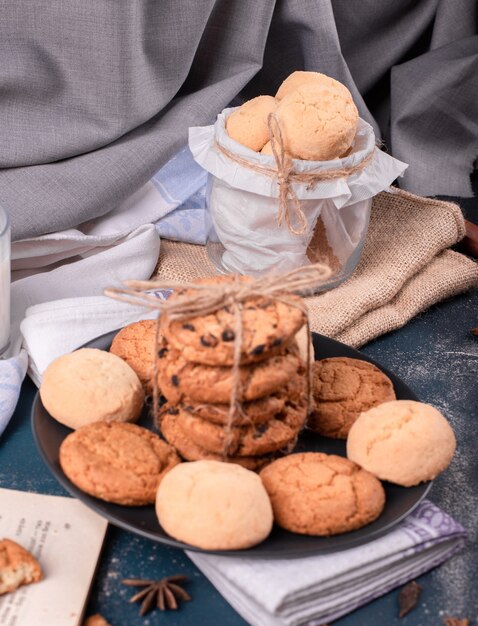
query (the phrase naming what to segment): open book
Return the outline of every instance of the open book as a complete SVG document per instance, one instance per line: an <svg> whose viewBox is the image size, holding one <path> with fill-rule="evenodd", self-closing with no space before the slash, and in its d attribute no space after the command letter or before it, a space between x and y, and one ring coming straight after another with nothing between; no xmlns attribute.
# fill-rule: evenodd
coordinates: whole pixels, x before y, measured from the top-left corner
<svg viewBox="0 0 478 626"><path fill-rule="evenodd" d="M85 605L106 531L107 521L88 509L80 502L72 498L43 495L0 488L0 539L9 538L29 550L39 561L45 577L42 581L21 587L15 592L0 596L0 625L5 626L80 626Z"/></svg>

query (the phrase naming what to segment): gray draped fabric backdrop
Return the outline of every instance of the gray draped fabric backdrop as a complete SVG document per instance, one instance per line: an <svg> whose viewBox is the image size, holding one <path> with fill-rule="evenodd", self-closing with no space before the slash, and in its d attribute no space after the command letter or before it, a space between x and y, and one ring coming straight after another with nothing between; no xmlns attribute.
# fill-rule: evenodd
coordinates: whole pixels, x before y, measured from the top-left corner
<svg viewBox="0 0 478 626"><path fill-rule="evenodd" d="M275 92L281 81L292 71L300 69L323 71L344 82L351 90L363 118L372 122L393 155L411 164L401 184L410 191L425 195L471 195L469 176L478 153L478 3L472 0L213 0L0 0L0 203L10 213L15 239L67 228L108 212L150 178L186 141L188 126L210 124L218 112L234 99Z"/></svg>

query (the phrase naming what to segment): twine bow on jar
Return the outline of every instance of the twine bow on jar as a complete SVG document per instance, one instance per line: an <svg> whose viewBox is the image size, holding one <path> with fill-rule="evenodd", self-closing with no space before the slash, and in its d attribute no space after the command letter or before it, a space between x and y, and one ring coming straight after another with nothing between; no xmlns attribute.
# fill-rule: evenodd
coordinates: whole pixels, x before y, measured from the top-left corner
<svg viewBox="0 0 478 626"><path fill-rule="evenodd" d="M329 267L319 263L295 269L289 273L255 279L244 278L236 275L231 281L221 281L214 283L183 283L176 281L157 280L139 281L134 280L124 281L125 288L109 288L104 291L105 295L117 300L141 306L158 311L158 320L156 328L156 339L155 354L157 354L159 338L159 313L167 315L170 321L178 320L183 321L207 315L225 307L230 307L234 314L235 328L232 374L232 389L226 428L225 457L229 445L234 421L237 415L243 415L241 404L242 396L240 373L243 325L242 320L242 307L246 300L255 297L269 298L301 310L305 315L309 341L307 347L307 397L310 402L310 331L306 303L301 299L292 297L293 294L304 294L314 289L330 277L331 271ZM157 358L155 358L153 410L157 422L158 416L159 396ZM164 300L149 292L176 289L174 298Z"/></svg>
<svg viewBox="0 0 478 626"><path fill-rule="evenodd" d="M281 129L279 117L274 113L270 113L268 117L268 129L272 152L275 162L275 167L272 167L251 162L246 158L233 153L215 140L215 148L228 158L243 167L276 180L278 187L278 203L277 222L280 227L284 221L291 232L296 235L303 235L307 230L307 219L293 185L298 183L306 184L308 190L313 189L318 182L338 179L350 176L364 169L374 158L375 148L359 163L354 166L329 169L322 168L299 172L293 169L293 161L286 153L284 137Z"/></svg>

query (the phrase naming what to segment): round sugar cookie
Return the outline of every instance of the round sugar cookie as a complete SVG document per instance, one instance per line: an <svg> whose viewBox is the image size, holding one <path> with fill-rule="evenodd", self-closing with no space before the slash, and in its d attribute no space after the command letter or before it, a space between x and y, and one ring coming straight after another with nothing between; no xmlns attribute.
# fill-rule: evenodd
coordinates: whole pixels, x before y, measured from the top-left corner
<svg viewBox="0 0 478 626"><path fill-rule="evenodd" d="M114 338L110 348L110 352L118 356L123 360L134 370L142 384L146 394L152 396L153 392L153 382L156 334L156 320L143 320L128 325L119 331Z"/></svg>
<svg viewBox="0 0 478 626"><path fill-rule="evenodd" d="M382 512L385 502L385 492L379 480L374 476L347 459L338 456L310 452L290 455L277 460L268 465L259 473L272 503L275 521L279 526L296 533L310 535L329 536L357 529L375 520Z"/></svg>
<svg viewBox="0 0 478 626"><path fill-rule="evenodd" d="M269 114L275 111L277 103L274 97L266 95L262 95L248 101L229 115L226 122L226 129L230 137L239 143L255 151L260 151L269 139L268 118Z"/></svg>
<svg viewBox="0 0 478 626"><path fill-rule="evenodd" d="M236 550L250 547L264 540L270 533L273 523L272 507L261 480L258 475L237 465L205 460L178 465L165 476L158 489L156 501L156 511L159 522L165 531L176 539L206 550Z"/></svg>
<svg viewBox="0 0 478 626"><path fill-rule="evenodd" d="M162 478L171 468L181 462L174 449L153 432L134 424L111 422L99 422L82 427L68 435L61 444L59 458L62 469L71 482L83 491L100 499L118 504L135 506L151 504L155 502L157 488Z"/></svg>
<svg viewBox="0 0 478 626"><path fill-rule="evenodd" d="M386 480L406 487L413 486L425 481L431 480L447 468L451 461L456 447L456 441L454 433L446 418L435 408L427 404L409 400L397 400L384 403L361 414L350 430L347 442L347 457L382 480Z"/></svg>
<svg viewBox="0 0 478 626"><path fill-rule="evenodd" d="M286 96L305 84L313 83L311 84L333 86L342 83L322 73L311 71L295 71L288 76L281 84L275 96L277 101L281 101Z"/></svg>
<svg viewBox="0 0 478 626"><path fill-rule="evenodd" d="M294 158L317 161L326 161L335 159L348 150L352 144L356 133L358 121L358 112L351 95L347 88L335 80L332 85L324 84L307 83L299 87L281 100L276 111L283 137L285 150Z"/></svg>
<svg viewBox="0 0 478 626"><path fill-rule="evenodd" d="M144 401L144 392L138 377L128 364L116 355L97 349L83 348L55 359L47 368L44 374L40 388L40 396L43 404L52 417L69 428L76 429L87 424L100 421L135 422L140 415Z"/></svg>
<svg viewBox="0 0 478 626"><path fill-rule="evenodd" d="M327 437L342 439L346 439L351 426L361 413L378 404L396 399L392 382L381 370L374 365L366 361L347 357L332 357L316 361L311 365L312 373L312 393L313 399L312 410L308 420L308 427L315 432Z"/></svg>

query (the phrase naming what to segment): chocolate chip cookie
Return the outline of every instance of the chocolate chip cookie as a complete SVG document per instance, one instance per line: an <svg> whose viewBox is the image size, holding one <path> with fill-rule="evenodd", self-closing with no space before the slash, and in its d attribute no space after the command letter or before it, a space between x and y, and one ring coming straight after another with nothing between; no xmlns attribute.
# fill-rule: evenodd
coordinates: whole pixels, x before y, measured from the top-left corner
<svg viewBox="0 0 478 626"><path fill-rule="evenodd" d="M302 327L306 320L304 312L293 303L300 305L301 301L300 297L287 295L292 304L274 300L268 297L256 296L246 299L241 308L242 330L241 353L240 364L257 362L279 353L292 342L297 331ZM234 359L234 342L236 338L237 322L233 309L227 306L205 316L191 318L186 321L171 321L167 315L163 315L160 322L160 328L172 348L180 351L186 360L209 365L232 366ZM229 276L201 281L205 284L213 282L228 282L232 280ZM170 299L173 300L193 292L186 291L173 294Z"/></svg>
<svg viewBox="0 0 478 626"><path fill-rule="evenodd" d="M242 403L242 411L243 415L237 415L234 422L235 426L249 426L253 424L261 424L268 421L278 414L284 411L286 406L287 401L296 402L305 397L306 391L306 382L305 377L299 377L292 380L282 389L275 393L257 400ZM228 422L229 404L196 404L188 403L182 406L187 412L195 416L219 425L223 425ZM169 410L173 413L176 409L173 405L169 405Z"/></svg>
<svg viewBox="0 0 478 626"><path fill-rule="evenodd" d="M366 361L344 357L334 357L320 360L313 363L312 368L312 382L313 408L308 421L309 428L324 436L342 439L346 439L351 426L361 413L373 407L396 398L392 382L383 372L374 365Z"/></svg>
<svg viewBox="0 0 478 626"><path fill-rule="evenodd" d="M286 403L283 412L277 414L268 421L257 425L241 426L231 426L229 433L226 427L217 425L193 415L182 409L176 409L175 420L178 426L194 443L203 448L214 453L241 456L257 456L293 447L299 432L305 423L307 408L305 397L300 403L294 404L290 402ZM169 409L169 414L174 414Z"/></svg>
<svg viewBox="0 0 478 626"><path fill-rule="evenodd" d="M176 419L177 416L166 413L161 420L161 433L171 446L187 461L205 460L206 459L238 464L248 469L257 471L277 457L275 455L253 456L227 456L209 451L199 446L183 431L181 426Z"/></svg>
<svg viewBox="0 0 478 626"><path fill-rule="evenodd" d="M163 338L160 343L158 354L158 385L163 395L171 402L176 404L180 402L226 403L230 401L233 383L232 367L215 366L193 363L185 359L183 352L168 347L167 341ZM240 384L242 391L242 400L247 401L255 400L276 392L289 382L305 375L305 368L295 345L291 345L283 354L274 356L263 362L241 366L239 370Z"/></svg>

